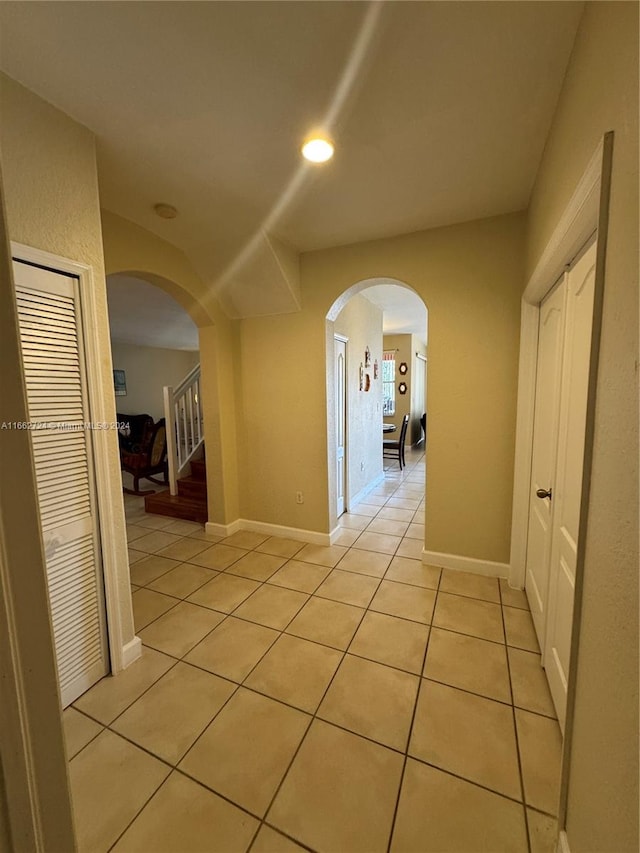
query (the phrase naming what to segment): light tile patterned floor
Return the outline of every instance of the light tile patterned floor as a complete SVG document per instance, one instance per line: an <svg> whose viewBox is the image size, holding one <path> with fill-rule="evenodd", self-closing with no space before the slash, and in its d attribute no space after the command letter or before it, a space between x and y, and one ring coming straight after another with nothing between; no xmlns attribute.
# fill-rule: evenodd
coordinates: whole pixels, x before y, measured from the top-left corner
<svg viewBox="0 0 640 853"><path fill-rule="evenodd" d="M144 656L118 677L103 679L63 713L80 850L185 853L196 851L287 853L304 849L328 853L445 853L551 853L554 847L561 741L524 593L510 590L505 582L422 565L424 462L422 453L410 452L405 472L389 466L384 483L341 520L339 542L328 548L241 531L225 540L204 533L203 526L144 514L139 499L126 499L136 629L144 642Z"/></svg>

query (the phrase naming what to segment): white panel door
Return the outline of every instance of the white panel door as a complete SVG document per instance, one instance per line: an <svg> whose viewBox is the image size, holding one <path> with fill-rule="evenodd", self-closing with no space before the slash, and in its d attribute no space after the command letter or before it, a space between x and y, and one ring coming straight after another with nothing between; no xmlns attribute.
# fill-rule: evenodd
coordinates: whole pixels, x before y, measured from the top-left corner
<svg viewBox="0 0 640 853"><path fill-rule="evenodd" d="M345 455L346 433L346 342L342 339L335 337L334 341L335 363L335 394L336 416L336 514L339 518L345 511L346 460Z"/></svg>
<svg viewBox="0 0 640 853"><path fill-rule="evenodd" d="M84 426L90 419L86 388L84 355L77 278L15 261L14 273L33 452L59 683L64 708L108 672L108 663L104 608L104 594L93 478L91 436Z"/></svg>
<svg viewBox="0 0 640 853"><path fill-rule="evenodd" d="M543 647L546 627L553 510L553 480L555 475L559 410L566 281L564 275L540 305L540 310L532 466L525 586L540 647ZM547 492L551 492L551 497L537 497Z"/></svg>
<svg viewBox="0 0 640 853"><path fill-rule="evenodd" d="M557 467L555 480L553 530L550 569L548 619L543 660L560 724L564 731L574 597L585 439L589 368L592 330L595 277L596 248L594 243L574 265L568 274L565 331L563 351L562 384L559 424Z"/></svg>

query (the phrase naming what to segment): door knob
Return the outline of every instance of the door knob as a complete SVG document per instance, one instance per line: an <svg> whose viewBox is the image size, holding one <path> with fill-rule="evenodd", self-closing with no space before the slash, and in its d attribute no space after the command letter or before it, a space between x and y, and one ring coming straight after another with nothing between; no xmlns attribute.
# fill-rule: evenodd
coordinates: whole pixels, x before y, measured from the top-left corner
<svg viewBox="0 0 640 853"><path fill-rule="evenodd" d="M547 490L541 488L536 491L537 498L544 499L549 498L551 501L552 497L552 487Z"/></svg>

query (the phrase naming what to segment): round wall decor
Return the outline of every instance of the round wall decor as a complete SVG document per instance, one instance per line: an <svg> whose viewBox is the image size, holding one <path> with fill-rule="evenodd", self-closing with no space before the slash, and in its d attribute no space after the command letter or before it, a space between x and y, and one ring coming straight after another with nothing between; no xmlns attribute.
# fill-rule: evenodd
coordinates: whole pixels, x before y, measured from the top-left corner
<svg viewBox="0 0 640 853"><path fill-rule="evenodd" d="M408 371L408 367L406 362L402 362L399 366L398 370L401 375L405 375Z"/></svg>
<svg viewBox="0 0 640 853"><path fill-rule="evenodd" d="M407 386L405 382L401 382L398 387L398 392L402 395L406 394L407 390Z"/></svg>

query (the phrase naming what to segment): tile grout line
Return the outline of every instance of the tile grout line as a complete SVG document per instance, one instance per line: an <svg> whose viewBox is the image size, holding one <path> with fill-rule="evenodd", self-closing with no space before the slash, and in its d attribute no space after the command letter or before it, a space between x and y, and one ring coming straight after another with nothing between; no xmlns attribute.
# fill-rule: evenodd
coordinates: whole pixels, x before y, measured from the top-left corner
<svg viewBox="0 0 640 853"><path fill-rule="evenodd" d="M141 814L147 806L169 779L173 771L171 769L168 774L152 792L148 798L143 803L141 807L127 824L119 835L115 839L111 845L107 849L108 853L112 850Z"/></svg>
<svg viewBox="0 0 640 853"><path fill-rule="evenodd" d="M493 791L493 789L487 787L471 781L462 776L458 776L458 775L449 771L444 768L441 768L436 765L432 765L428 762L423 761L420 759L415 759L421 762L422 763L426 764L429 766L433 766L437 769L448 774L467 782L472 782L470 783L476 785L479 787L483 788L488 791L496 794L510 800L514 802L520 802L518 801L513 799L497 791ZM264 694L260 693L260 691L250 687L246 687L244 684L240 685L235 682L231 681L229 682L233 684L237 687L236 688L231 695L232 696L229 696L227 701L236 693L238 686L245 686L245 689L249 690L260 695L265 696L270 699L291 708L291 709L299 711L303 710L295 706L291 705L288 703L274 697L267 696L267 694ZM336 723L334 723L330 721L326 721L324 722L328 722L332 725L334 725L342 730L355 735L356 736L362 737L366 740L374 744L379 745L385 747L385 746L393 751L397 752L399 751L385 744L381 744L380 742L375 740L374 738L370 738L357 732L354 732L346 727ZM201 667L199 667L195 664L190 664L183 660L183 658L175 658L176 662L184 662L186 666L187 665L191 665L203 670L204 671L210 674L212 674L209 670L205 670ZM142 747L134 741L130 740L130 741L134 746L138 746L143 749L147 752L153 757L157 757L155 754L147 750L143 747ZM126 736L110 728L110 724L105 727L110 729L115 734L124 737L124 739L129 740ZM363 620L365 615L366 615L367 610L369 612L375 613L378 611L370 611L368 607L367 607L363 616L359 624L360 625ZM374 661L372 662L377 663L380 665L388 666L393 669L399 669L398 667L393 667L388 664L382 664L378 661ZM216 711L216 713L210 722L205 728L206 731L206 729L215 718L217 715L222 709L222 706L217 713ZM277 641L276 639L273 644L266 651L262 657L264 657L270 650ZM343 656L341 660L341 664L344 659L345 658L347 653L349 653L347 648L347 650L344 650ZM182 772L183 774L188 776L189 775L183 772L185 771L179 770L178 770L177 766L169 765L175 767L173 768L179 771L177 772ZM284 635L283 634L286 629L286 625L284 629L280 629L280 636ZM212 790L214 794L218 794L218 792L208 788L206 785L202 785L208 790ZM319 645L324 645L320 643L316 643L316 641L309 640L305 640L308 642L312 642ZM294 614L294 616L293 616L288 624L295 619L295 615L297 615L298 614ZM241 607L244 602L240 602L242 603L238 604L236 609L240 607ZM223 676L217 676L218 677L222 677L223 681L224 680L230 681L229 680ZM245 680L249 677L253 669L245 677ZM268 582L268 578L267 581L264 581L260 584L261 586ZM255 664L254 669L259 665L260 661L259 661ZM380 584L384 578L384 575L380 580L378 586L378 588ZM463 692L468 692L472 693L472 691L465 691L461 688L457 688L463 690ZM234 805L238 805L239 804L233 803L234 802L230 800L228 801L234 804ZM354 657L360 657L359 655L353 654ZM415 676L415 673L410 673L406 673ZM434 611L435 609L435 603L436 603L434 598ZM323 720L322 716L317 719ZM230 615L232 614L225 614L225 617ZM426 658L426 650L425 653L424 659L427 659ZM114 719L114 721L119 718L119 714L118 717ZM168 763L163 759L159 759L166 762L164 763ZM334 672L334 677L337 672L337 668L335 674ZM154 685L150 685L149 689ZM214 629L215 631L215 628L210 632L211 634ZM423 669L424 667L424 660L423 661ZM478 695L482 696L482 694L475 694ZM167 673L162 674L166 676ZM242 620L245 621L251 621L249 620ZM545 812L541 812L541 813L546 814ZM188 655L188 652L184 653ZM367 660L369 659L365 658L363 659ZM417 677L421 678L421 675ZM90 716L86 714L85 714L85 716ZM199 782L198 782L198 784L203 784ZM241 617L235 617L238 618L243 618ZM421 623L415 623L418 624L423 624ZM538 715L541 716L546 716L544 715ZM404 670L399 670L404 672ZM261 624L259 623L254 623L257 624ZM352 639L351 643L354 640ZM335 648L333 647L328 647L331 648ZM487 697L482 697L485 698L489 698ZM311 597L313 596L309 596L309 598ZM398 617L396 618L400 618L402 617ZM212 673L216 675L218 674ZM164 676L160 676L161 678ZM499 700L495 700L493 701L497 701ZM415 714L415 710L414 708L414 712ZM536 712L532 712L530 713L534 713ZM199 780L195 780L193 781L197 781ZM320 586L322 583L321 581ZM173 668L172 666L170 669ZM169 670L166 671L169 672ZM240 808L242 808L241 805ZM477 599L480 600L482 599ZM236 611L231 611L234 612ZM223 623L218 623L221 624ZM357 628L356 631L357 633ZM447 629L442 629L445 630ZM153 682L156 683L158 682ZM131 703L134 704L136 703ZM127 706L130 707L132 706ZM103 725L105 724L100 724ZM188 749L187 752L189 751ZM191 778L193 777L188 777Z"/></svg>
<svg viewBox="0 0 640 853"><path fill-rule="evenodd" d="M498 583L501 606L501 616L505 640L505 653L511 698L512 717L516 746L516 752L523 811L524 823L528 853L532 853L527 807L524 783L524 776L521 756L515 705L515 698L511 673L511 665L508 650L506 623L504 616L502 590Z"/></svg>
<svg viewBox="0 0 640 853"><path fill-rule="evenodd" d="M414 705L405 747L403 764L399 780L396 801L390 828L387 846L387 853L390 853L392 843L395 830L400 801L409 754L409 749L419 700L422 689L422 682L425 669L427 656L431 639L433 627L433 621L438 600L439 590L442 579L442 569L440 569L440 574L437 588L435 594L428 635L419 676Z"/></svg>
<svg viewBox="0 0 640 853"><path fill-rule="evenodd" d="M252 692L258 694L256 695L264 696L264 694L245 686L245 682L270 651L273 647L284 634L286 629L296 617L302 608L307 604L309 600L313 597L314 593L313 593L308 596L307 601L291 618L284 628L279 630L279 632L280 636L273 641L259 658L254 665L247 674L243 678L242 682L235 682L231 679L221 676L216 673L211 673L211 671L199 666L196 664L185 661L182 657L181 661L188 665L194 666L199 669L203 671L216 676L224 679L236 685L236 688L221 707L214 715L209 722L191 745L187 750L180 760L181 763L187 756L195 746L200 739L209 728L214 721L222 711L223 709L231 699L238 691L241 687ZM267 584L268 578L265 580L260 582L258 587L246 598L242 601L237 604L233 610L226 614L224 619L217 625L203 638L197 643L187 652L184 654L188 654L205 640L230 617L234 614L236 610L242 606L249 598L261 588ZM307 713L300 709L293 706L289 706L288 704L276 699L272 697L265 697L274 701L276 701L301 713ZM240 617L233 617L242 620L250 623L248 624L256 624L261 626L259 627L269 627L267 626L263 626L258 623L254 623L249 620L245 620ZM306 738L306 735L311 724L312 720L306 730L301 742ZM232 564L231 564L219 573L223 574ZM261 822L258 828L258 832L265 818L260 819ZM271 808L272 802L270 802L267 811ZM316 589L324 582L322 580ZM283 568L287 561L279 568ZM285 777L288 771L288 767L286 772L285 770ZM212 789L208 789L207 786L203 786L209 790L214 790ZM336 671L339 667L340 663L336 669ZM215 790L214 793L219 794ZM279 629L269 629L272 630L277 630ZM279 572L279 569L275 570ZM214 612L220 612L219 610ZM178 768L176 765L176 771ZM184 772L183 770L178 772ZM233 802L230 799L229 802ZM298 748L299 749L301 744L300 744ZM324 693L323 696L324 699ZM296 752L297 755L297 749Z"/></svg>
<svg viewBox="0 0 640 853"><path fill-rule="evenodd" d="M111 723L106 725L97 720L96 722L102 726L103 726L102 731L107 729L117 736L122 737L136 747L142 749L150 755L163 763L168 765L171 769L168 776L166 778L160 785L151 795L134 817L132 820L118 837L114 843L115 845L117 842L127 830L133 821L135 821L141 812L146 806L150 800L154 797L157 792L164 784L168 779L173 771L174 770L177 772L183 772L177 769L177 765L172 765L168 762L160 758L153 753L126 737L119 732L117 732L110 727L115 722L134 704L140 699L161 679L177 665L177 663L182 662L189 666L185 660L184 662L184 655L180 658L173 658L174 664L167 670L159 676L159 678L154 680L141 694L121 711L111 722ZM367 613L368 612L377 612L375 611L370 611L368 605L365 609L364 607L362 615L347 647L343 652L340 662L336 668L332 677L329 683L326 688L313 716L311 721L308 726L295 754L285 773L277 790L265 813L265 818L262 819L252 842L250 846L252 846L259 831L261 827L265 822L266 815L272 806L275 799L285 779L288 774L290 768L307 735L313 721L316 717L317 711L318 711L323 700L333 681L345 658L348 652L348 649L352 642L359 628ZM234 695L236 695L239 686L244 686L244 681L249 678L254 669L255 669L277 641L275 639L273 643L272 643L250 671L245 677L240 685L236 685L236 687L234 690L216 713L209 723L207 725L201 734L191 746L185 753L185 755L180 758L180 762L183 760L197 742L202 735L209 727L213 721L218 715ZM226 621L228 617L232 615L245 601L252 597L252 595L256 592L268 582L269 578L268 578L263 581L261 581L257 589L252 592L249 596L241 602L239 602L233 610L226 614L222 621L217 625L202 638L199 642L195 644L194 648L214 631L222 624ZM291 618L284 628L279 630L280 638L285 632L287 626L295 619L297 615L310 599L315 595L315 591L308 596L307 601L298 610ZM180 598L176 597L176 604L174 605L162 614L161 614L145 626L145 628L152 624L163 616L170 612L182 601L186 601L186 598ZM385 573L379 578L378 583L375 590L370 599L369 604L371 603L377 592L386 574L386 570ZM163 573L156 578L149 582L150 584L154 582L168 572L189 561L178 561L178 565L175 566L167 570L167 572ZM389 566L401 543L404 536L401 536L398 545L391 556L391 560L389 562ZM192 594L203 586L210 581L204 581L197 589L188 594ZM78 709L74 709L91 719L90 715L83 712ZM355 545L355 541L352 545L347 547L345 554ZM293 556L287 559L283 565L284 567L289 560L294 558L295 554ZM255 551L255 548L259 546L257 545L248 551ZM336 566L330 568L330 572L335 570ZM321 581L316 590L321 586L324 581ZM193 649L189 649L185 654L186 655ZM378 742L372 739L371 740L372 742L377 744ZM230 567L233 563L229 566L225 567L224 571ZM197 780L193 780L199 784L203 784ZM207 790L211 790L206 786L202 786ZM152 553L146 556L154 556ZM239 557L235 562L243 558ZM435 607L435 598L434 600L434 609ZM230 683L236 684L234 681ZM82 750L75 754L79 754ZM357 733L352 733L357 736ZM208 669L204 671L209 672ZM189 774L182 774L186 776ZM238 804L233 803L234 806ZM345 603L344 601L339 603ZM425 652L425 658L426 656L426 650ZM229 680L228 678L223 680ZM252 692L258 692L257 690ZM273 698L272 696L267 698ZM415 712L415 706L414 708L414 714ZM349 731L347 728L345 731ZM94 736L98 738L98 735ZM96 738L92 738L93 741ZM86 747L89 744L85 744ZM217 792L213 792L217 795ZM230 799L229 802L233 802ZM169 559L174 559L172 558L166 558ZM352 573L355 574L360 574L358 573ZM243 620L246 621L251 621L249 620ZM244 688L247 689L252 689L250 688ZM185 536L181 538L186 538ZM197 553L202 553L201 551ZM162 556L161 554L157 556ZM207 568L206 566L202 568ZM142 588L147 588L146 586ZM214 612L219 612L218 610ZM236 618L241 618L240 616ZM260 624L259 622L255 624ZM168 655L170 657L174 656ZM418 689L417 693L420 691ZM295 710L300 710L299 708ZM317 719L322 719L321 717ZM205 548L203 551L207 549ZM424 660L423 665L424 667Z"/></svg>
<svg viewBox="0 0 640 853"><path fill-rule="evenodd" d="M369 609L368 606L363 611L356 627L346 647L342 652L342 656L333 673L311 717L311 719L278 785L265 811L260 827L264 824L285 781L302 747L308 736L314 721L318 719L322 722L328 722L317 716L317 714L347 655L348 650L362 623ZM375 591L371 597L370 602L374 598L382 582L382 578L380 578ZM349 546L346 553L354 546Z"/></svg>

